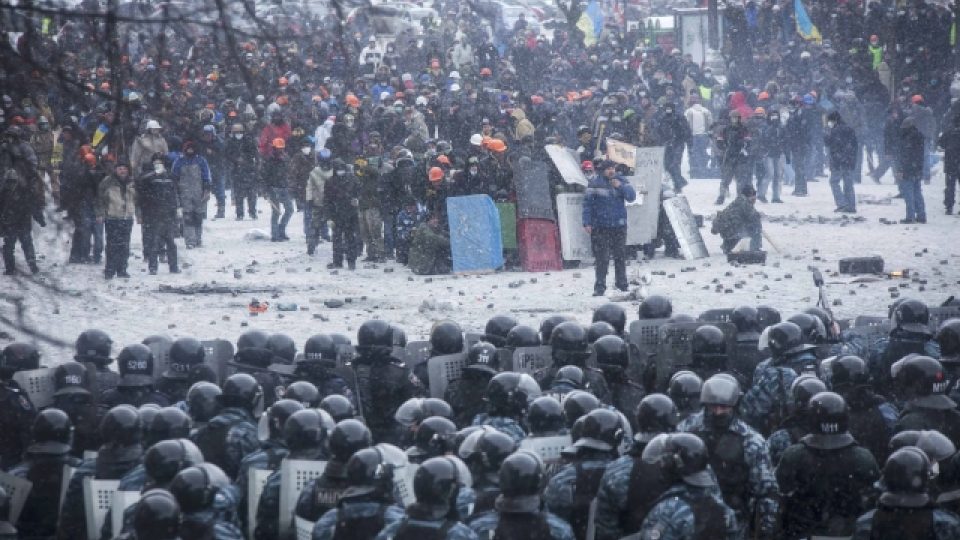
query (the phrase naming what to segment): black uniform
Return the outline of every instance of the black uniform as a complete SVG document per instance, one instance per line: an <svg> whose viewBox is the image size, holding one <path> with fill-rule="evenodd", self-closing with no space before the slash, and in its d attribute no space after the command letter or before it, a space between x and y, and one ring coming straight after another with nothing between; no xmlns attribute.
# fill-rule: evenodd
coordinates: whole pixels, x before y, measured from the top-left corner
<svg viewBox="0 0 960 540"><path fill-rule="evenodd" d="M367 354L360 355L353 363L353 368L356 374L360 410L373 436L375 442L387 442L395 444L399 441L398 425L394 418L394 411L409 398L424 396L425 391L421 381L400 361L387 355Z"/></svg>
<svg viewBox="0 0 960 540"><path fill-rule="evenodd" d="M177 248L174 240L178 221L177 214L180 203L177 185L169 171L156 173L150 164L150 170L139 177L136 185L137 201L141 214L141 228L144 254L150 270L157 271L159 254L165 252L171 273L178 270Z"/></svg>
<svg viewBox="0 0 960 540"><path fill-rule="evenodd" d="M0 381L0 408L3 412L0 416L0 469L6 470L18 463L23 453L30 441L30 428L37 414L37 410L26 393L13 379Z"/></svg>

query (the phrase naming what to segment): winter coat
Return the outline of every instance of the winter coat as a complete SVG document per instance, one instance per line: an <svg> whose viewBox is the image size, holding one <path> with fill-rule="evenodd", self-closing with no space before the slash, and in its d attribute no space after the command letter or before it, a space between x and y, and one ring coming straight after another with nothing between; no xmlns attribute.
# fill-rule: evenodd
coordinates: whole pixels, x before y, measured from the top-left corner
<svg viewBox="0 0 960 540"><path fill-rule="evenodd" d="M380 176L378 169L369 163L361 168L355 168L355 174L359 187L359 210L378 209L381 207L381 200L382 194Z"/></svg>
<svg viewBox="0 0 960 540"><path fill-rule="evenodd" d="M306 155L298 151L289 159L288 182L292 197L302 205L306 200L306 185L315 161L312 155Z"/></svg>
<svg viewBox="0 0 960 540"><path fill-rule="evenodd" d="M258 148L262 156L266 157L271 153L273 140L277 138L282 138L285 142L290 136L292 131L290 125L285 122L279 125L271 123L266 124L261 131L258 143Z"/></svg>
<svg viewBox="0 0 960 540"><path fill-rule="evenodd" d="M711 229L711 233L720 235L724 240L738 237L740 231L746 226L759 225L761 217L759 213L751 202L744 195L739 195L731 204L717 214Z"/></svg>
<svg viewBox="0 0 960 540"><path fill-rule="evenodd" d="M152 169L138 177L135 191L142 221L149 223L161 223L165 222L172 223L176 218L176 210L180 205L177 184L169 171L157 174Z"/></svg>
<svg viewBox="0 0 960 540"><path fill-rule="evenodd" d="M323 207L324 199L324 191L326 182L333 176L333 168L325 170L318 166L310 172L306 187L306 200L311 202L314 207Z"/></svg>
<svg viewBox="0 0 960 540"><path fill-rule="evenodd" d="M132 171L141 171L144 165L150 162L153 155L159 153L166 155L169 151L167 142L163 136L158 134L154 136L148 132L137 137L134 141L132 145L129 158Z"/></svg>
<svg viewBox="0 0 960 540"><path fill-rule="evenodd" d="M289 160L284 154L270 154L263 162L261 171L262 177L262 184L265 189L282 189L290 187L289 172Z"/></svg>
<svg viewBox="0 0 960 540"><path fill-rule="evenodd" d="M627 218L625 202L633 202L636 198L636 192L629 182L621 176L614 177L622 183L615 189L607 178L599 174L590 179L585 195L583 206L582 220L583 226L603 228L625 227Z"/></svg>
<svg viewBox="0 0 960 540"><path fill-rule="evenodd" d="M903 123L900 130L900 143L896 151L896 162L903 179L910 180L915 180L921 178L923 171L923 163L925 158L924 139L922 134L916 126L912 118L906 118Z"/></svg>
<svg viewBox="0 0 960 540"><path fill-rule="evenodd" d="M257 179L257 166L258 152L257 143L253 136L244 134L243 138L238 140L231 136L226 140L224 161L226 173L236 187L244 187L254 184Z"/></svg>
<svg viewBox="0 0 960 540"><path fill-rule="evenodd" d="M851 170L856 166L857 156L859 145L854 129L849 126L841 120L831 129L827 133L824 140L825 146L827 147L830 161L829 160L831 170Z"/></svg>
<svg viewBox="0 0 960 540"><path fill-rule="evenodd" d="M97 218L114 219L131 219L135 216L136 202L136 191L133 179L129 176L123 180L112 174L105 177L99 185L96 212Z"/></svg>
<svg viewBox="0 0 960 540"><path fill-rule="evenodd" d="M34 133L31 138L31 145L34 150L40 168L50 168L54 145L54 135L50 130Z"/></svg>
<svg viewBox="0 0 960 540"><path fill-rule="evenodd" d="M948 177L955 177L960 175L960 125L954 125L944 130L939 138L938 145L944 149L944 174Z"/></svg>
<svg viewBox="0 0 960 540"><path fill-rule="evenodd" d="M359 193L359 183L354 175L347 173L342 176L333 175L326 183L324 187L324 197L325 215L330 216L334 221L341 222L356 221L358 217Z"/></svg>
<svg viewBox="0 0 960 540"><path fill-rule="evenodd" d="M173 166L172 175L178 186L179 199L184 213L197 213L204 214L206 209L205 195L209 195L211 187L211 178L209 168L205 159L198 155L191 157L185 155L176 160Z"/></svg>
<svg viewBox="0 0 960 540"><path fill-rule="evenodd" d="M516 107L511 114L511 116L515 122L515 140L519 141L528 136L533 137L535 134L535 128L522 109Z"/></svg>
<svg viewBox="0 0 960 540"><path fill-rule="evenodd" d="M43 193L43 186L36 172L36 157L31 147L23 142L5 143L0 148L0 234L9 229L20 226L29 221L32 215L42 209Z"/></svg>
<svg viewBox="0 0 960 540"><path fill-rule="evenodd" d="M449 258L450 254L450 247L449 238L426 223L422 223L412 233L410 239L410 248L408 258L408 264L412 272L419 275L429 275L449 272L450 268Z"/></svg>

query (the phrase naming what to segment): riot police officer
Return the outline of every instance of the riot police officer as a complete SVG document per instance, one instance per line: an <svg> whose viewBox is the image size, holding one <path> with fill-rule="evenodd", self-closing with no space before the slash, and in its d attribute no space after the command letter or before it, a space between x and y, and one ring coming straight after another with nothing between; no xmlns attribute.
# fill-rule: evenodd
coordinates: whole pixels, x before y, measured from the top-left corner
<svg viewBox="0 0 960 540"><path fill-rule="evenodd" d="M743 420L762 434L769 434L786 417L787 401L790 387L799 374L806 372L816 373L817 362L813 352L815 346L804 343L801 329L794 323L788 321L776 324L766 329L761 337L760 347L768 349L772 357L759 363L754 375L752 385L744 395L740 405L740 413Z"/></svg>
<svg viewBox="0 0 960 540"><path fill-rule="evenodd" d="M181 517L180 534L181 538L209 538L215 540L243 540L243 534L233 519L237 511L236 491L226 474L213 463L203 463L198 465L186 468L179 472L170 483L169 491L177 500L181 509Z"/></svg>
<svg viewBox="0 0 960 540"><path fill-rule="evenodd" d="M133 344L123 348L116 358L120 377L115 388L102 393L98 404L100 408L104 412L117 405L126 404L136 407L149 403L153 403L162 407L173 404L165 396L153 391L154 380L153 376L154 364L153 352L146 346L142 344Z"/></svg>
<svg viewBox="0 0 960 540"><path fill-rule="evenodd" d="M354 359L353 363L358 389L357 399L360 411L376 442L397 442L399 437L398 428L392 414L402 403L411 398L423 396L425 390L419 379L400 361L392 357L394 331L390 324L381 320L371 320L362 324L358 330L357 345L358 357Z"/></svg>
<svg viewBox="0 0 960 540"><path fill-rule="evenodd" d="M220 400L222 393L221 388L215 384L205 381L201 381L193 384L188 390L186 396L185 401L181 402L193 421L195 426L199 429L220 413L222 406Z"/></svg>
<svg viewBox="0 0 960 540"><path fill-rule="evenodd" d="M350 400L343 396L334 394L324 397L319 403L318 408L326 411L337 422L356 417L356 411L353 404Z"/></svg>
<svg viewBox="0 0 960 540"><path fill-rule="evenodd" d="M304 355L302 360L296 363L294 374L294 379L298 381L306 381L312 383L320 394L321 398L332 395L341 395L347 398L355 408L356 404L356 397L353 390L343 377L333 371L337 365L337 345L328 334L316 334L308 339L304 346Z"/></svg>
<svg viewBox="0 0 960 540"><path fill-rule="evenodd" d="M629 353L626 343L618 336L603 336L592 344L597 366L601 370L609 388L611 400L610 404L620 411L634 412L645 394L642 387L628 378Z"/></svg>
<svg viewBox="0 0 960 540"><path fill-rule="evenodd" d="M726 338L720 329L712 325L702 325L695 330L691 339L692 359L690 369L702 379L706 379L716 374L728 371L728 355Z"/></svg>
<svg viewBox="0 0 960 540"><path fill-rule="evenodd" d="M56 526L60 509L58 504L51 505L51 501L59 501L65 465L76 468L81 460L70 456L73 427L69 417L62 410L51 408L40 412L34 421L29 435L30 441L24 452L23 461L8 471L11 475L32 482L32 488L21 510L17 525L19 533L23 538L53 537L56 532Z"/></svg>
<svg viewBox="0 0 960 540"><path fill-rule="evenodd" d="M904 447L891 454L884 465L882 483L883 492L879 499L876 509L868 511L857 519L853 540L917 538L941 540L960 538L960 519L950 512L935 508L929 490L931 464L923 451L915 447Z"/></svg>
<svg viewBox="0 0 960 540"><path fill-rule="evenodd" d="M436 398L410 398L399 407L394 415L395 420L403 429L401 440L402 447L407 447L414 444L414 438L420 424L426 419L434 416L449 419L453 419L453 409L446 401Z"/></svg>
<svg viewBox="0 0 960 540"><path fill-rule="evenodd" d="M887 444L894 431L899 412L893 405L874 392L870 383L869 372L865 361L857 356L843 356L830 363L830 377L831 389L843 397L849 408L849 428L851 435L881 463L885 462L889 453Z"/></svg>
<svg viewBox="0 0 960 540"><path fill-rule="evenodd" d="M429 383L428 370L429 358L454 354L463 352L465 343L462 328L456 322L450 321L439 321L432 326L429 337L430 349L428 361L417 364L414 369L414 373L429 391Z"/></svg>
<svg viewBox="0 0 960 540"><path fill-rule="evenodd" d="M731 375L718 374L704 382L700 400L704 410L689 417L678 426L678 431L694 433L704 440L709 452L711 469L716 473L724 502L735 511L740 532L753 530L762 537L771 537L775 531L779 506L778 500L779 492L772 468L767 444L759 434L737 416L737 406L741 396L739 385ZM755 522L750 522L755 515Z"/></svg>
<svg viewBox="0 0 960 540"><path fill-rule="evenodd" d="M577 538L585 538L587 534L587 519L591 502L597 494L606 467L610 462L618 457L618 449L625 431L618 413L606 409L595 409L576 422L582 425L580 436L571 447L562 451L570 462L551 478L544 492L544 502L549 510L570 523Z"/></svg>
<svg viewBox="0 0 960 540"><path fill-rule="evenodd" d="M772 462L775 466L779 463L782 453L790 446L800 441L801 438L810 432L810 420L807 406L813 396L826 390L826 385L813 375L801 375L792 384L790 390L790 400L788 406L788 414L777 429L768 439L768 445Z"/></svg>
<svg viewBox="0 0 960 540"><path fill-rule="evenodd" d="M6 470L13 466L21 459L24 450L30 443L30 428L38 413L28 395L13 378L16 372L40 369L40 353L34 346L21 342L15 342L6 346L0 355L0 404L5 412L0 417L0 469Z"/></svg>
<svg viewBox="0 0 960 540"><path fill-rule="evenodd" d="M174 439L186 439L191 433L192 422L187 414L179 409L172 407L167 407L157 410L151 414L147 413L145 407L140 410L141 423L143 427L142 447L149 448L162 441ZM120 491L141 491L147 480L146 463L140 463L122 477L118 489Z"/></svg>
<svg viewBox="0 0 960 540"><path fill-rule="evenodd" d="M559 314L555 314L548 317L541 322L539 330L540 343L549 344L553 329L561 323L574 320L571 316Z"/></svg>
<svg viewBox="0 0 960 540"><path fill-rule="evenodd" d="M484 392L491 378L500 371L500 359L497 348L491 343L486 341L480 341L470 346L467 355L467 361L460 378L450 382L444 393L444 400L452 406L454 411L453 419L459 426L468 424L485 409Z"/></svg>
<svg viewBox="0 0 960 540"><path fill-rule="evenodd" d="M810 432L786 450L776 472L778 483L783 494L783 532L786 538L827 537L845 537L853 534L856 519L865 511L864 502L871 498L873 485L880 477L880 471L872 455L865 449L860 447L848 431L847 405L838 394L823 391L809 398Z"/></svg>
<svg viewBox="0 0 960 540"><path fill-rule="evenodd" d="M186 398L187 391L197 380L195 375L198 368L204 364L205 352L201 343L193 338L185 337L174 340L168 353L168 367L162 374L156 390L166 396L170 403L178 403Z"/></svg>
<svg viewBox="0 0 960 540"><path fill-rule="evenodd" d="M683 420L701 409L700 398L702 386L702 379L691 371L682 370L672 375L668 384L667 394L676 405L680 414Z"/></svg>
<svg viewBox="0 0 960 540"><path fill-rule="evenodd" d="M759 322L759 312L752 306L738 306L730 313L730 321L737 329L735 340L735 350L731 353L728 365L729 369L742 383L745 388L752 384L752 378L757 365L762 359L758 346L761 330Z"/></svg>
<svg viewBox="0 0 960 540"><path fill-rule="evenodd" d="M181 518L180 509L175 497L164 489L153 489L143 494L139 501L132 507L132 539L139 540L176 540L180 538L179 533Z"/></svg>
<svg viewBox="0 0 960 540"><path fill-rule="evenodd" d="M517 443L507 435L488 426L484 426L470 434L460 445L457 453L469 469L473 480L472 488L476 494L476 500L473 510L474 515L482 513L493 509L495 501L501 493L498 474L503 461L517 449Z"/></svg>
<svg viewBox="0 0 960 540"><path fill-rule="evenodd" d="M425 419L417 425L413 440L414 445L407 449L406 453L411 463L418 464L431 458L441 456L449 453L456 452L455 439L457 428L449 419L439 416L434 416Z"/></svg>
<svg viewBox="0 0 960 540"><path fill-rule="evenodd" d="M262 388L250 374L238 373L229 377L223 384L222 393L218 398L222 408L218 415L213 418L193 435L192 439L202 451L207 461L216 465L231 478L236 478L243 457L257 450L260 446L257 434L257 421L254 414L263 397Z"/></svg>
<svg viewBox="0 0 960 540"><path fill-rule="evenodd" d="M288 460L324 460L328 459L327 446L328 438L335 426L332 418L324 411L317 409L304 409L294 413L285 421L283 429L283 438L287 445L289 451ZM256 517L256 524L253 537L257 540L276 540L279 536L280 506L280 492L282 480L281 470L277 470L269 476L263 488L257 508ZM283 516L283 519L292 520L293 516Z"/></svg>
<svg viewBox="0 0 960 540"><path fill-rule="evenodd" d="M69 416L74 427L74 438L72 446L72 451L75 456L80 457L87 451L96 451L100 444L98 432L101 418L95 403L94 397L91 391L90 370L87 366L74 361L68 361L56 366L54 373L54 384L53 407L63 410Z"/></svg>
<svg viewBox="0 0 960 540"><path fill-rule="evenodd" d="M251 375L262 388L264 408L281 399L284 391L284 383L283 376L277 371L269 369L276 363L283 363L282 359L276 356L271 347L271 335L259 330L250 330L240 335L236 343L236 352L232 361L228 362L229 366L235 368L237 372ZM276 348L282 348L282 343L275 342L272 346ZM230 470L224 469L229 476Z"/></svg>
<svg viewBox="0 0 960 540"><path fill-rule="evenodd" d="M346 465L346 478L348 486L336 503L336 507L325 513L315 524L312 535L312 540L373 540L381 530L402 520L405 516L403 508L395 504L393 499L395 466L403 466L403 453L397 448L387 444L381 444L374 447L359 450L351 456Z"/></svg>
<svg viewBox="0 0 960 540"><path fill-rule="evenodd" d="M295 341L288 335L281 333L274 333L269 336L266 345L266 349L270 351L273 355L270 363L277 364L292 365L296 359L297 349Z"/></svg>
<svg viewBox="0 0 960 540"><path fill-rule="evenodd" d="M943 322L937 332L935 338L940 348L940 359L948 384L947 396L956 401L960 400L960 318L954 318Z"/></svg>
<svg viewBox="0 0 960 540"><path fill-rule="evenodd" d="M301 492L295 510L297 516L311 522L315 522L327 512L337 507L337 503L351 484L348 475L347 463L356 452L372 446L372 436L366 426L357 420L349 419L336 424L329 436L328 445L331 456L321 476L309 482Z"/></svg>
<svg viewBox="0 0 960 540"><path fill-rule="evenodd" d="M592 316L592 322L596 322L600 321L605 322L611 325L618 336L623 337L626 325L626 312L620 305L613 303L606 303L595 309Z"/></svg>
<svg viewBox="0 0 960 540"><path fill-rule="evenodd" d="M957 449L953 442L938 431L932 430L908 430L897 433L890 441L891 453L904 447L911 446L917 447L925 453L931 464L931 483L930 490L931 496L935 496L939 507L946 510L956 513L956 509L960 503L960 475L958 469L958 458Z"/></svg>
<svg viewBox="0 0 960 540"><path fill-rule="evenodd" d="M600 407L600 402L594 395L584 391L574 391L569 393L561 403L564 417L567 428L571 429L577 420L584 416L591 411Z"/></svg>
<svg viewBox="0 0 960 540"><path fill-rule="evenodd" d="M609 389L601 371L597 369L587 367L586 362L590 355L589 347L585 329L578 323L569 321L561 323L554 328L550 337L550 342L553 365L536 372L534 376L541 388L550 388L557 373L560 368L567 365L574 365L583 370L585 378L584 389L593 394L602 402L608 403L610 399Z"/></svg>
<svg viewBox="0 0 960 540"><path fill-rule="evenodd" d="M672 485L661 495L659 500L645 517L641 526L639 537L645 540L675 540L686 538L701 540L720 538L731 540L739 538L737 521L734 512L718 495L716 478L708 471L709 459L705 443L697 436L686 433L660 434L643 450L642 459L661 470L663 475Z"/></svg>
<svg viewBox="0 0 960 540"><path fill-rule="evenodd" d="M574 391L583 391L586 384L586 379L584 370L577 366L573 365L564 365L558 369L544 395L549 395L562 402L567 394Z"/></svg>
<svg viewBox="0 0 960 540"><path fill-rule="evenodd" d="M596 321L587 326L587 336L588 344L593 345L600 337L617 335L613 326L604 321Z"/></svg>
<svg viewBox="0 0 960 540"><path fill-rule="evenodd" d="M76 469L70 480L63 502L57 530L57 538L64 540L72 539L77 531L86 531L85 499L83 485L84 478L91 477L98 479L119 480L140 462L143 452L141 444L142 430L140 418L137 410L127 405L123 405L113 408L105 415L100 424L100 437L102 444L95 459L84 459Z"/></svg>
<svg viewBox="0 0 960 540"><path fill-rule="evenodd" d="M502 349L508 351L512 354L517 348L524 347L536 347L541 345L540 337L538 331L531 326L519 324L510 329L506 337L506 342Z"/></svg>
<svg viewBox="0 0 960 540"><path fill-rule="evenodd" d="M886 337L882 338L871 346L870 353L866 359L875 388L883 392L889 397L893 397L889 392L891 380L891 368L894 363L911 354L923 355L935 358L940 356L939 346L933 338L929 323L929 310L925 304L917 300L907 299L897 305L893 310L891 318L895 326Z"/></svg>
<svg viewBox="0 0 960 540"><path fill-rule="evenodd" d="M506 339L510 331L519 324L516 319L508 315L496 315L488 320L485 326L483 340L499 348L506 346Z"/></svg>
<svg viewBox="0 0 960 540"><path fill-rule="evenodd" d="M107 367L114 362L111 356L113 342L109 335L99 329L91 329L83 332L76 338L74 360L81 363L89 362L95 367L96 377L96 387L100 393L115 388L119 380L117 372L111 370Z"/></svg>
<svg viewBox="0 0 960 540"><path fill-rule="evenodd" d="M661 295L651 295L643 300L640 304L638 310L638 315L640 319L666 319L671 317L672 313L672 303L669 298Z"/></svg>
<svg viewBox="0 0 960 540"><path fill-rule="evenodd" d="M319 407L322 400L320 393L316 386L310 382L305 380L298 380L287 385L284 391L283 399L291 400L299 402L305 407L315 408ZM347 404L351 412L350 417L352 417L353 406L347 400ZM339 394L333 394L338 398L347 399Z"/></svg>
<svg viewBox="0 0 960 540"><path fill-rule="evenodd" d="M548 437L565 434L567 430L565 426L563 414L563 409L559 401L551 396L541 396L532 401L526 414L525 423L530 432L529 437Z"/></svg>
<svg viewBox="0 0 960 540"><path fill-rule="evenodd" d="M955 402L945 395L948 384L940 362L927 356L911 356L898 362L899 366L893 379L897 394L903 398L905 402L895 429L899 431L910 429L919 430L926 429L939 431L952 440L960 441L960 413Z"/></svg>
<svg viewBox="0 0 960 540"><path fill-rule="evenodd" d="M458 493L467 481L460 476L469 473L459 468L455 457L446 456L429 459L418 468L414 476L414 490L416 502L407 507L403 518L386 526L377 537L377 540L477 540L477 535L469 528L459 521L456 505Z"/></svg>
<svg viewBox="0 0 960 540"><path fill-rule="evenodd" d="M513 453L505 458L495 474L501 487L501 495L497 498L495 507L478 513L468 521L469 527L481 538L496 538L506 540L522 540L526 539L547 540L573 540L575 536L569 524L551 512L542 510L540 490L545 480L546 474L543 464L537 455L530 452L522 451Z"/></svg>
<svg viewBox="0 0 960 540"><path fill-rule="evenodd" d="M540 388L537 384L529 375L512 372L505 372L498 374L491 379L487 387L486 396L488 409L486 413L481 413L474 418L473 425L488 425L506 433L518 443L525 438L526 434L520 423L531 401L540 395Z"/></svg>
<svg viewBox="0 0 960 540"><path fill-rule="evenodd" d="M637 409L635 434L633 444L627 454L611 462L604 473L597 495L597 506L595 522L597 540L616 540L639 531L644 518L673 480L667 477L659 466L641 459L645 447L660 434L673 433L680 420L680 414L676 406L667 395L654 393L644 397Z"/></svg>

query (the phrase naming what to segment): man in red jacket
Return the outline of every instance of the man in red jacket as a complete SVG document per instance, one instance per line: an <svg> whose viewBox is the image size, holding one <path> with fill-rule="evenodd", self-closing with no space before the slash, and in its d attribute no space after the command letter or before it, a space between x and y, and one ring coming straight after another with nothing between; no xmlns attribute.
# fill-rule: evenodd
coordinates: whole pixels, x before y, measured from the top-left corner
<svg viewBox="0 0 960 540"><path fill-rule="evenodd" d="M258 140L258 148L261 156L265 158L271 155L273 141L278 138L284 139L285 144L291 135L291 126L284 120L283 113L279 111L274 111L271 116L271 122L263 127Z"/></svg>

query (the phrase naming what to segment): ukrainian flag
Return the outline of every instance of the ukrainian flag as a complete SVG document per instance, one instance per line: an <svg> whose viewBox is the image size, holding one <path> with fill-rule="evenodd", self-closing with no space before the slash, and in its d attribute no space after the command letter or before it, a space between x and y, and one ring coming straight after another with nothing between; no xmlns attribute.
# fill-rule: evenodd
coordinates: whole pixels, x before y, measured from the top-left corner
<svg viewBox="0 0 960 540"><path fill-rule="evenodd" d="M584 45L588 47L596 43L603 29L604 16L597 0L590 0L590 1L577 23L577 28L584 32Z"/></svg>
<svg viewBox="0 0 960 540"><path fill-rule="evenodd" d="M109 131L109 127L106 123L101 123L93 134L91 142L93 147L98 147L105 137Z"/></svg>
<svg viewBox="0 0 960 540"><path fill-rule="evenodd" d="M812 22L801 0L794 0L795 18L798 33L806 40L810 40L814 41L818 44L822 42L822 37L818 29Z"/></svg>

